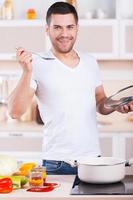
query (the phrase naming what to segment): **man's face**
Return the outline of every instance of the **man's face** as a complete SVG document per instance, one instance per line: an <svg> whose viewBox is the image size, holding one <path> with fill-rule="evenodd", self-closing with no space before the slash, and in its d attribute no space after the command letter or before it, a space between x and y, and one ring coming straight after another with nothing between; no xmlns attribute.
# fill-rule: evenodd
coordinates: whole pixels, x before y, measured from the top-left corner
<svg viewBox="0 0 133 200"><path fill-rule="evenodd" d="M48 34L54 49L60 53L67 53L71 51L73 47L77 36L78 26L76 23L75 19L73 15L74 14L63 14L65 15L59 14L52 14L50 23L47 28L47 32Z"/></svg>

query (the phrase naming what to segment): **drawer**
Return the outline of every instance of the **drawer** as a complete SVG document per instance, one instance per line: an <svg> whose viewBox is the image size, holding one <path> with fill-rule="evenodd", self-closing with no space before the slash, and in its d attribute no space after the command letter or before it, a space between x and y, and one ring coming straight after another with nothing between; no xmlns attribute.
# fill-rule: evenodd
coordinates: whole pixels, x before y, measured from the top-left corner
<svg viewBox="0 0 133 200"><path fill-rule="evenodd" d="M14 137L9 136L11 137L2 137L0 140L0 151L41 151L42 149L42 138L40 137L38 138L34 137L36 138L29 137L25 137L21 136L23 137L13 136Z"/></svg>

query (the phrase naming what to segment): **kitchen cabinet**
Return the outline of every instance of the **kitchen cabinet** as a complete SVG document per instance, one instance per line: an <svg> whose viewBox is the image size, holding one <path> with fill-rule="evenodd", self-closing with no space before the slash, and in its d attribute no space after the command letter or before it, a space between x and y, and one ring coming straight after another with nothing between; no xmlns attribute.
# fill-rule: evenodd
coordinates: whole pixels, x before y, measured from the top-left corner
<svg viewBox="0 0 133 200"><path fill-rule="evenodd" d="M126 155L125 156L127 161L132 158L133 158L133 135L129 134L126 134L123 136L125 140L125 149ZM131 167L127 167L126 170L127 174L133 174L133 166Z"/></svg>
<svg viewBox="0 0 133 200"><path fill-rule="evenodd" d="M4 20L0 21L0 36L1 40L0 55L1 60L13 60L17 59L15 57L16 48L22 46L26 48L28 50L37 51L37 52L41 51L45 51L46 47L47 47L46 42L45 32L43 26L43 22L39 21L41 20L37 20L33 23L29 23L31 22L27 20L11 20L7 22ZM3 39L4 37L4 41Z"/></svg>
<svg viewBox="0 0 133 200"><path fill-rule="evenodd" d="M132 43L132 31L133 33L132 22L133 15L132 12L132 4L133 4L131 0L114 0L110 1L104 0L84 0L86 1L77 0L77 9L80 17L79 24L80 24L79 31L78 40L75 46L84 51L87 51L92 54L97 58L102 60L111 59L132 59L133 52ZM53 0L50 1L46 0L33 0L28 2L25 0L19 0L21 1L14 0L14 20L0 20L0 44L1 42L0 51L0 60L15 60L15 48L19 46L24 46L26 49L39 52L43 52L48 50L50 46L50 43L46 35L44 30L45 22L45 17L48 7L53 3L57 1ZM30 8L35 8L37 15L37 20L26 20L26 12ZM125 20L130 21L125 23Z"/></svg>
<svg viewBox="0 0 133 200"><path fill-rule="evenodd" d="M101 133L100 137L101 151L101 155L104 156L112 156L122 158L126 160L127 161L131 158L133 158L133 138L132 131L130 134L129 132L125 133L117 132L113 132L115 133ZM129 167L126 167L126 174L133 174L133 166Z"/></svg>
<svg viewBox="0 0 133 200"><path fill-rule="evenodd" d="M38 131L34 132L35 131L16 131L12 130L14 131L1 131L0 136L0 152L1 154L5 154L15 156L19 163L26 161L36 161L37 163L41 163L42 157L41 148L42 150L42 132Z"/></svg>
<svg viewBox="0 0 133 200"><path fill-rule="evenodd" d="M43 131L43 127L44 126L31 123L31 126L27 123L25 123L21 124L20 122L16 122L14 125L9 123L10 124L4 125L0 128L0 154L5 154L15 156L19 163L23 162L34 161L38 163L41 163L42 159L42 153ZM126 160L127 160L132 157L133 157L133 152L132 148L133 144L133 136L132 132L112 131L100 131L100 137L101 155L104 156L113 156L122 158ZM133 174L133 167L127 167L126 169L126 173L129 174Z"/></svg>
<svg viewBox="0 0 133 200"><path fill-rule="evenodd" d="M105 133L100 133L100 139L101 151L101 155L106 157L111 156L125 158L125 153L126 149L125 148L125 142L126 142L122 136L122 134L118 132L103 132Z"/></svg>
<svg viewBox="0 0 133 200"><path fill-rule="evenodd" d="M80 20L79 24L80 24L79 28L79 32L77 40L76 47L77 48L83 51L88 52L95 55L96 58L97 56L97 59L114 59L118 58L118 50L119 46L117 40L118 42L118 24L117 20Z"/></svg>
<svg viewBox="0 0 133 200"><path fill-rule="evenodd" d="M120 48L121 46L120 51L120 58L123 59L129 59L129 60L131 59L132 61L133 57L133 36L132 38L133 32L133 20L131 20L125 19L127 20L122 20L120 23Z"/></svg>
<svg viewBox="0 0 133 200"><path fill-rule="evenodd" d="M31 161L35 160L34 161L40 162L42 157L42 147L43 135L42 131L24 131L19 130L15 131L14 130L10 131L0 131L0 152L6 154L10 154L15 156L19 162L27 161L31 160ZM113 134L106 133L102 133L101 135L100 133L100 141L102 156L113 156L113 148L115 148L115 145L112 143L114 142L117 135Z"/></svg>
<svg viewBox="0 0 133 200"><path fill-rule="evenodd" d="M101 156L106 156L104 157L108 156L106 157L110 156L113 156L113 139L112 135L111 135L107 133L105 134L101 134L100 137L100 144L101 152Z"/></svg>

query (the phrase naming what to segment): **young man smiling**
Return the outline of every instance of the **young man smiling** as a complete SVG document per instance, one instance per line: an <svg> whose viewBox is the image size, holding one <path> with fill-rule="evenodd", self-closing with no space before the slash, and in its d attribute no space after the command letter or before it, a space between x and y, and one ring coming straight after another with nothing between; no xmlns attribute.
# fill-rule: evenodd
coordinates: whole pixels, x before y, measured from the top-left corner
<svg viewBox="0 0 133 200"><path fill-rule="evenodd" d="M77 168L70 165L69 162L80 159L84 157L96 157L100 155L99 138L96 119L96 108L99 113L106 115L115 111L113 108L108 109L103 105L107 98L104 91L100 77L100 75L96 60L87 53L83 53L74 49L74 45L77 37L78 29L78 16L74 7L68 3L62 2L56 2L48 9L46 19L47 25L46 30L52 45L50 50L44 56L50 59L45 60L40 58L40 57L33 59L31 53L20 47L17 51L17 57L20 64L22 66L23 72L17 86L9 97L9 107L10 115L14 118L18 118L25 112L35 93L36 94L41 116L45 124L44 129L43 152L43 164L46 165L48 174L73 174L77 173ZM124 113L126 113L132 110L132 104L118 107L117 111Z"/></svg>

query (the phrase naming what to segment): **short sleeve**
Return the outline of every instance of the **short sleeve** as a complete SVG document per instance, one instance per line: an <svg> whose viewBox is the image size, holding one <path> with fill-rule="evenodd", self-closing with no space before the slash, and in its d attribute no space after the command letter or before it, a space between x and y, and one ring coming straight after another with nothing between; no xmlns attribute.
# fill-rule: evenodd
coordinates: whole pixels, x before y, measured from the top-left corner
<svg viewBox="0 0 133 200"><path fill-rule="evenodd" d="M36 64L33 58L32 66L33 70L32 69L32 74L30 83L30 87L34 89L35 91L37 88L37 81L35 76L36 72L35 73L36 69Z"/></svg>
<svg viewBox="0 0 133 200"><path fill-rule="evenodd" d="M32 78L30 82L30 87L34 89L35 91L37 87L37 85L36 81Z"/></svg>
<svg viewBox="0 0 133 200"><path fill-rule="evenodd" d="M95 61L95 87L97 87L103 84L102 83L102 82L100 69L98 64L96 60Z"/></svg>

